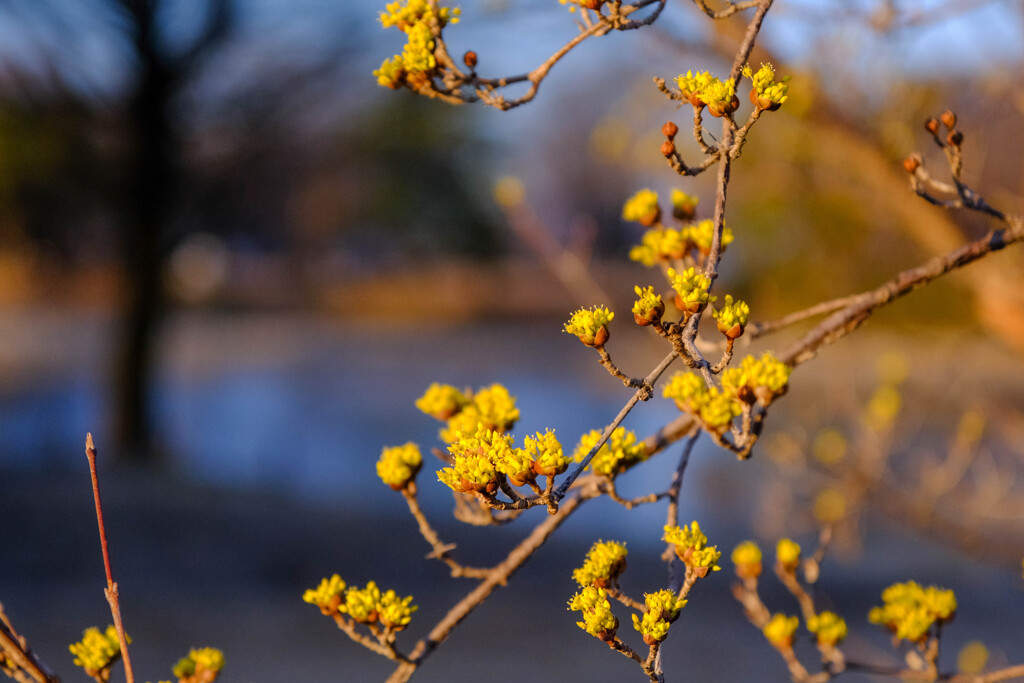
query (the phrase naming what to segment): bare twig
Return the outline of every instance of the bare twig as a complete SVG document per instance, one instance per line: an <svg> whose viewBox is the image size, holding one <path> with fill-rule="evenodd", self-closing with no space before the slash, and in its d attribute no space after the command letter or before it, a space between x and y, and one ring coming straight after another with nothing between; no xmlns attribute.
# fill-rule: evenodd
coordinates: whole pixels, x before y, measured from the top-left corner
<svg viewBox="0 0 1024 683"><path fill-rule="evenodd" d="M86 435L86 453L89 463L96 513L107 583L104 593L109 604L115 628L117 632L127 683L134 683L134 675L131 664L128 650L126 637L119 606L117 583L113 579L105 526L103 519L96 460L97 454L91 434Z"/></svg>
<svg viewBox="0 0 1024 683"><path fill-rule="evenodd" d="M442 543L436 532L429 523L419 504L414 482L401 491L413 516L416 520L421 534L434 550L428 557L437 558L449 566L452 577L482 578L487 575L489 569L468 567L462 565L450 557L450 551L454 549L455 545Z"/></svg>

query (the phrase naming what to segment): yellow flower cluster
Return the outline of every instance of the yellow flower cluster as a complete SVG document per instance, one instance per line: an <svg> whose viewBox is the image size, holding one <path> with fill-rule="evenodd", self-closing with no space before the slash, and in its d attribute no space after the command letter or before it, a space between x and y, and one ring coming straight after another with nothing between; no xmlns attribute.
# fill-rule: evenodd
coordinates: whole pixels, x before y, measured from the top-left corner
<svg viewBox="0 0 1024 683"><path fill-rule="evenodd" d="M523 451L533 461L532 468L535 474L539 476L552 477L564 473L568 467L570 460L564 453L563 448L552 430L547 430L543 433L537 432L535 436L526 436L523 440Z"/></svg>
<svg viewBox="0 0 1024 683"><path fill-rule="evenodd" d="M759 546L753 541L744 541L735 547L731 554L730 558L735 568L736 574L741 578L757 578L762 572L762 552Z"/></svg>
<svg viewBox="0 0 1024 683"><path fill-rule="evenodd" d="M436 46L434 22L439 30L449 23L457 23L460 10L440 6L436 13L427 0L398 0L387 5L385 11L380 13L380 20L385 29L393 26L406 33L407 41L402 53L385 60L373 74L381 86L396 89L404 85L417 89L429 79L437 64L434 52Z"/></svg>
<svg viewBox="0 0 1024 683"><path fill-rule="evenodd" d="M403 629L410 623L412 612L416 611L419 607L411 604L413 597L409 595L401 599L394 590L388 590L381 597L376 607L381 624L386 628L395 631Z"/></svg>
<svg viewBox="0 0 1024 683"><path fill-rule="evenodd" d="M755 73L748 64L742 70L743 75L752 80L752 89L750 93L750 100L760 109L772 111L777 110L788 98L788 76L779 82L775 82L775 72L771 64L762 64L761 68Z"/></svg>
<svg viewBox="0 0 1024 683"><path fill-rule="evenodd" d="M716 117L734 111L738 107L739 103L735 95L735 83L733 79L723 81L707 72L701 72L694 75L692 71L688 71L686 75L680 75L675 79L683 95L695 107L707 106L710 113Z"/></svg>
<svg viewBox="0 0 1024 683"><path fill-rule="evenodd" d="M894 632L897 638L915 642L925 639L933 623L949 621L953 617L957 608L957 602L953 591L931 586L924 588L915 582L911 581L906 583L897 583L885 589L882 594L883 606L872 608L869 614L869 622L884 625Z"/></svg>
<svg viewBox="0 0 1024 683"><path fill-rule="evenodd" d="M780 650L787 650L792 647L793 637L799 625L799 619L795 616L787 616L781 613L776 613L772 617L768 624L763 629L763 633L769 642L775 647Z"/></svg>
<svg viewBox="0 0 1024 683"><path fill-rule="evenodd" d="M665 306L661 296L654 293L653 285L643 288L635 285L634 290L638 297L633 306L632 310L635 322L641 326L649 325L660 320L665 310Z"/></svg>
<svg viewBox="0 0 1024 683"><path fill-rule="evenodd" d="M693 248L706 255L710 252L714 226L712 220L703 220L691 225L684 226L680 229L668 228L653 228L645 232L640 243L631 247L629 254L630 259L648 267L653 266L658 263L684 258ZM734 235L728 227L724 227L721 242L722 252L734 239Z"/></svg>
<svg viewBox="0 0 1024 683"><path fill-rule="evenodd" d="M173 668L172 673L181 680L191 683L208 683L214 681L222 670L225 662L223 653L219 650L214 648L202 648L200 649L192 649L187 657L182 658Z"/></svg>
<svg viewBox="0 0 1024 683"><path fill-rule="evenodd" d="M74 657L74 664L82 667L88 676L94 676L113 665L121 655L117 631L114 626L110 624L103 633L97 627L91 627L85 630L81 641L71 644L69 648ZM126 635L126 640L130 641Z"/></svg>
<svg viewBox="0 0 1024 683"><path fill-rule="evenodd" d="M715 224L713 220L709 219L704 219L686 228L686 237L696 248L704 254L710 253L715 229ZM734 241L734 235L731 229L723 224L721 239L720 250L724 253L726 247Z"/></svg>
<svg viewBox="0 0 1024 683"><path fill-rule="evenodd" d="M807 625L808 630L817 635L817 640L820 645L835 646L847 637L848 629L845 620L833 612L823 611L808 620Z"/></svg>
<svg viewBox="0 0 1024 683"><path fill-rule="evenodd" d="M652 267L659 262L664 262L683 258L690 249L683 231L670 228L654 228L645 232L641 239L640 244L632 246L629 253L630 259L648 267Z"/></svg>
<svg viewBox="0 0 1024 683"><path fill-rule="evenodd" d="M303 595L303 601L318 606L323 614L330 615L337 611L340 605L347 586L337 573L328 578L324 578L316 589L307 589Z"/></svg>
<svg viewBox="0 0 1024 683"><path fill-rule="evenodd" d="M646 227L653 225L660 217L660 211L657 192L645 188L632 195L624 204L622 215L623 219L628 221L637 222Z"/></svg>
<svg viewBox="0 0 1024 683"><path fill-rule="evenodd" d="M424 413L441 421L447 420L459 412L471 402L463 393L453 386L434 382L428 388L424 395L415 401L415 407Z"/></svg>
<svg viewBox="0 0 1024 683"><path fill-rule="evenodd" d="M411 614L419 608L411 604L413 596L399 597L394 590L389 590L382 594L375 582L371 581L362 589L347 586L340 576L336 574L329 578L324 578L316 589L308 589L303 595L303 601L318 606L323 614L330 616L336 613L347 614L357 623L374 623L379 621L384 627L394 631L402 630L411 621Z"/></svg>
<svg viewBox="0 0 1024 683"><path fill-rule="evenodd" d="M635 433L620 426L614 430L607 441L596 454L588 466L597 474L608 477L614 477L636 464L647 459L648 455L645 444L637 441ZM581 462L600 439L603 430L593 430L582 437L574 452L574 458L577 462Z"/></svg>
<svg viewBox="0 0 1024 683"><path fill-rule="evenodd" d="M741 414L741 407L732 394L720 392L716 387L708 387L699 376L688 372L676 372L663 390L663 397L675 400L677 407L699 419L705 428L717 434L723 434L732 423L733 418Z"/></svg>
<svg viewBox="0 0 1024 683"><path fill-rule="evenodd" d="M721 555L716 546L708 546L708 540L705 534L701 531L698 522L694 521L690 526L665 525L664 530L663 540L675 546L676 555L691 569L695 570L700 577L706 576L709 571L718 571L720 568L717 563Z"/></svg>
<svg viewBox="0 0 1024 683"><path fill-rule="evenodd" d="M513 438L496 431L485 428L481 424L475 432L462 432L457 440L449 445L448 449L454 459L450 466L437 471L438 479L457 492L494 492L497 488L497 463L509 461L512 451Z"/></svg>
<svg viewBox="0 0 1024 683"><path fill-rule="evenodd" d="M380 457L376 464L377 473L381 480L395 490L403 489L414 479L422 464L422 457L419 447L414 443L410 442L401 446L384 448Z"/></svg>
<svg viewBox="0 0 1024 683"><path fill-rule="evenodd" d="M749 305L741 300L734 301L732 295L725 295L723 308L717 309L712 308L712 315L716 320L718 330L730 339L735 339L742 335L743 331L749 320L750 310Z"/></svg>
<svg viewBox="0 0 1024 683"><path fill-rule="evenodd" d="M446 422L446 427L440 431L441 439L447 443L451 443L459 439L463 433L476 431L481 424L485 428L503 432L509 431L520 417L520 413L515 404L515 399L503 385L497 383L466 395L450 385L444 385L433 383L424 395L415 402L417 408L436 419Z"/></svg>
<svg viewBox="0 0 1024 683"><path fill-rule="evenodd" d="M569 461L553 432L549 430L524 439L524 448L513 448L514 437L479 426L475 433L463 432L457 441L449 445L449 451L453 457L452 465L437 472L439 480L458 492L494 492L497 488L498 473L506 475L513 485L522 486L540 476L554 477L567 469Z"/></svg>
<svg viewBox="0 0 1024 683"><path fill-rule="evenodd" d="M578 626L598 638L609 641L614 637L619 622L612 611L605 589L587 586L580 592L574 595L569 602L569 610L581 612L583 621L577 622Z"/></svg>
<svg viewBox="0 0 1024 683"><path fill-rule="evenodd" d="M777 562L790 571L795 570L800 561L801 553L801 546L788 538L783 538L778 541L776 548L776 556Z"/></svg>
<svg viewBox="0 0 1024 683"><path fill-rule="evenodd" d="M612 541L608 542L599 541L594 543L588 552L583 566L573 571L573 578L581 587L594 586L601 588L608 588L625 568L627 551L624 544Z"/></svg>
<svg viewBox="0 0 1024 683"><path fill-rule="evenodd" d="M791 368L774 357L770 352L766 352L758 359L751 356L746 356L739 365L725 370L721 376L722 387L725 392L745 402L752 403L756 401L766 406L776 398L784 393L788 384Z"/></svg>
<svg viewBox="0 0 1024 683"><path fill-rule="evenodd" d="M581 342L588 346L600 346L607 342L610 334L607 326L616 315L607 308L596 306L590 309L582 308L574 312L570 319L564 326L564 332L578 336Z"/></svg>
<svg viewBox="0 0 1024 683"><path fill-rule="evenodd" d="M645 603L646 609L642 618L635 614L632 615L634 629L641 633L646 644L651 645L662 641L666 638L670 626L678 617L682 608L686 605L687 600L680 597L670 590L664 589L651 594L645 594Z"/></svg>
<svg viewBox="0 0 1024 683"><path fill-rule="evenodd" d="M689 195L681 190L677 189L673 189L670 198L674 210L674 214L678 217L688 218L692 216L699 202L699 197Z"/></svg>
<svg viewBox="0 0 1024 683"><path fill-rule="evenodd" d="M675 299L676 306L684 313L695 313L701 310L709 303L715 301L716 297L708 295L711 284L710 278L696 271L693 266L679 273L673 268L668 269L667 274L670 282L677 295Z"/></svg>

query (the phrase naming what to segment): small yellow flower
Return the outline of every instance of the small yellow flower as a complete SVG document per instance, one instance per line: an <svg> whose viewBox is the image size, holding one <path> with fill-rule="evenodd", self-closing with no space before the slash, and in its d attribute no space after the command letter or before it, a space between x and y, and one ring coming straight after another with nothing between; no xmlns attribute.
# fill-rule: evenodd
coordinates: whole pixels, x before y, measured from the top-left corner
<svg viewBox="0 0 1024 683"><path fill-rule="evenodd" d="M339 612L347 614L355 621L361 623L372 623L377 621L379 615L377 610L381 597L381 593L375 582L369 581L365 589L350 588L345 594L345 601L339 608Z"/></svg>
<svg viewBox="0 0 1024 683"><path fill-rule="evenodd" d="M637 614L632 615L634 629L642 633L644 642L648 645L653 645L664 640L667 636L670 625L677 619L682 608L687 604L687 600L676 595L673 591L665 589L651 594L645 594L645 603L646 609L641 619Z"/></svg>
<svg viewBox="0 0 1024 683"><path fill-rule="evenodd" d="M199 649L192 649L187 657L182 658L173 668L172 673L180 679L198 682L203 681L214 681L223 668L225 662L223 653L215 648L203 648Z"/></svg>
<svg viewBox="0 0 1024 683"><path fill-rule="evenodd" d="M402 446L384 448L380 457L376 464L376 471L381 480L395 490L403 489L414 479L422 464L422 456L419 448L415 443L409 442Z"/></svg>
<svg viewBox="0 0 1024 683"><path fill-rule="evenodd" d="M683 228L682 236L696 247L703 255L710 254L715 230L715 222L709 218ZM723 226L722 234L720 240L720 251L724 253L728 245L734 241L734 234L728 226Z"/></svg>
<svg viewBox="0 0 1024 683"><path fill-rule="evenodd" d="M801 550L800 546L789 538L784 538L777 542L776 553L777 562L789 571L794 571L800 562Z"/></svg>
<svg viewBox="0 0 1024 683"><path fill-rule="evenodd" d="M697 273L695 268L691 267L680 273L673 268L668 269L667 274L671 284L676 293L675 304L680 311L691 314L699 312L709 303L715 301L716 297L710 296L709 291L711 284L710 278L700 273Z"/></svg>
<svg viewBox="0 0 1024 683"><path fill-rule="evenodd" d="M830 611L823 611L808 620L807 627L809 631L816 634L819 645L835 646L847 637L847 624L843 618Z"/></svg>
<svg viewBox="0 0 1024 683"><path fill-rule="evenodd" d="M686 233L670 228L652 228L644 233L641 239L641 243L632 247L629 253L629 258L649 267L661 262L667 262L684 257L689 249Z"/></svg>
<svg viewBox="0 0 1024 683"><path fill-rule="evenodd" d="M455 442L449 445L448 450L452 457L452 462L450 466L437 471L439 480L458 492L493 492L497 487L497 473L507 468L515 468L520 463L513 452L513 437L479 425L474 433L463 432Z"/></svg>
<svg viewBox="0 0 1024 683"><path fill-rule="evenodd" d="M594 586L601 588L606 588L610 586L626 567L627 550L624 544L611 541L607 542L599 541L594 543L588 552L583 566L573 571L573 578L581 587Z"/></svg>
<svg viewBox="0 0 1024 683"><path fill-rule="evenodd" d="M898 583L888 587L882 592L883 606L872 608L869 614L869 621L889 628L897 638L915 642L924 640L933 624L950 620L954 615L957 608L957 602L953 591L933 586L923 588L915 582L911 581L906 583Z"/></svg>
<svg viewBox="0 0 1024 683"><path fill-rule="evenodd" d="M386 628L397 631L404 629L411 622L411 614L417 610L418 606L410 604L414 598L410 595L400 599L394 590L389 590L381 596L377 606L377 610L380 621Z"/></svg>
<svg viewBox="0 0 1024 683"><path fill-rule="evenodd" d="M608 477L616 476L635 464L644 461L649 456L644 442L638 442L635 433L620 426L614 430L605 444L599 450L588 467L597 474ZM575 461L581 462L600 439L603 432L599 430L593 430L587 434L583 435L573 454Z"/></svg>
<svg viewBox="0 0 1024 683"><path fill-rule="evenodd" d="M539 476L552 477L564 473L571 461L564 453L563 448L552 430L547 430L543 433L537 432L535 436L526 436L523 440L523 450L533 461L533 472Z"/></svg>
<svg viewBox="0 0 1024 683"><path fill-rule="evenodd" d="M712 308L712 314L717 322L717 329L729 339L735 339L742 335L749 319L750 311L748 304L741 300L734 301L732 295L725 295L723 308L718 309Z"/></svg>
<svg viewBox="0 0 1024 683"><path fill-rule="evenodd" d="M723 434L732 423L733 418L741 414L741 408L733 395L720 392L716 387L708 388L702 379L693 373L685 372L676 372L662 391L666 398L673 399L679 409L698 418L706 429L717 434Z"/></svg>
<svg viewBox="0 0 1024 683"><path fill-rule="evenodd" d="M441 431L441 439L448 444L458 440L466 433L474 434L480 425L487 429L503 432L510 431L520 416L520 412L516 406L516 400L504 386L496 383L488 387L482 388L468 398L470 402L448 420L446 428Z"/></svg>
<svg viewBox="0 0 1024 683"><path fill-rule="evenodd" d="M716 546L708 546L708 540L706 536L701 530L696 520L689 526L665 525L664 530L663 540L675 546L675 552L683 562L701 578L705 576L711 571L717 571L721 568L717 563L721 555Z"/></svg>
<svg viewBox="0 0 1024 683"><path fill-rule="evenodd" d="M723 81L707 72L702 72L695 75L689 70L685 76L681 75L677 77L676 81L683 95L696 109L706 106L712 115L718 117L736 110L739 104L738 100L735 96L735 82L731 79Z"/></svg>
<svg viewBox="0 0 1024 683"><path fill-rule="evenodd" d="M731 554L731 560L735 568L737 576L742 579L759 577L763 570L762 561L762 552L759 546L753 541L745 541L737 545Z"/></svg>
<svg viewBox="0 0 1024 683"><path fill-rule="evenodd" d="M577 623L580 628L597 637L607 642L613 640L618 624L618 620L612 612L607 593L604 589L586 586L569 601L569 610L582 612L583 621Z"/></svg>
<svg viewBox="0 0 1024 683"><path fill-rule="evenodd" d="M781 82L776 82L774 68L769 64L763 64L755 74L748 64L743 69L743 75L752 80L752 89L750 93L750 101L761 110L775 111L788 99L789 77L784 78Z"/></svg>
<svg viewBox="0 0 1024 683"><path fill-rule="evenodd" d="M782 651L791 649L793 641L793 637L799 625L799 619L795 616L787 616L781 613L776 613L772 617L768 624L763 629L763 633L768 640L773 646Z"/></svg>
<svg viewBox="0 0 1024 683"><path fill-rule="evenodd" d="M424 413L440 421L448 420L471 402L462 392L453 386L434 382L429 387L422 397L415 401L415 407Z"/></svg>
<svg viewBox="0 0 1024 683"><path fill-rule="evenodd" d="M658 193L646 188L639 191L629 198L624 205L622 216L625 220L639 223L645 227L649 227L658 221L660 217L660 208L658 202Z"/></svg>
<svg viewBox="0 0 1024 683"><path fill-rule="evenodd" d="M69 648L74 657L74 664L82 667L88 675L93 676L99 674L113 665L121 656L120 645L116 628L111 624L103 633L97 627L91 627L85 630L81 641L71 644ZM125 639L130 643L130 637Z"/></svg>
<svg viewBox="0 0 1024 683"><path fill-rule="evenodd" d="M692 219L699 201L698 197L689 195L681 190L677 189L673 189L670 196L673 207L673 215L680 220L688 220Z"/></svg>
<svg viewBox="0 0 1024 683"><path fill-rule="evenodd" d="M665 310L665 306L661 296L654 293L654 288L650 286L641 289L638 285L633 288L638 297L632 309L635 322L641 326L646 326L656 322L660 321Z"/></svg>
<svg viewBox="0 0 1024 683"><path fill-rule="evenodd" d="M743 401L750 403L758 402L765 406L786 392L791 368L775 358L769 351L758 359L751 356L745 357L738 366L731 367L724 371L721 376L723 391Z"/></svg>
<svg viewBox="0 0 1024 683"><path fill-rule="evenodd" d="M404 84L405 73L404 62L401 55L395 55L390 58L385 59L382 63L379 69L373 71L373 76L377 78L378 85L392 89L396 89L400 87Z"/></svg>
<svg viewBox="0 0 1024 683"><path fill-rule="evenodd" d="M344 593L346 589L346 584L337 573L328 578L324 578L317 588L306 590L303 595L303 601L318 606L323 614L330 615L337 611L342 602Z"/></svg>
<svg viewBox="0 0 1024 683"><path fill-rule="evenodd" d="M606 343L610 335L607 325L611 322L615 314L605 307L596 306L590 309L581 308L574 312L571 318L564 326L564 332L578 336L581 342L588 346L600 346Z"/></svg>

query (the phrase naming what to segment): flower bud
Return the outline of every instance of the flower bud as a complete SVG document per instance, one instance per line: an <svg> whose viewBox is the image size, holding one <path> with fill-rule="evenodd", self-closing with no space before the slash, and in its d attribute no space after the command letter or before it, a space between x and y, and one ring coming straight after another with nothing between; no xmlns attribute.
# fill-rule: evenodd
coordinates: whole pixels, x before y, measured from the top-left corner
<svg viewBox="0 0 1024 683"><path fill-rule="evenodd" d="M951 130L948 134L946 139L948 144L954 147L958 147L962 144L963 138L963 133L957 130Z"/></svg>
<svg viewBox="0 0 1024 683"><path fill-rule="evenodd" d="M581 4L588 9L598 11L605 0L584 0Z"/></svg>
<svg viewBox="0 0 1024 683"><path fill-rule="evenodd" d="M678 126L672 121L668 121L662 126L661 131L665 137L669 140L673 140L677 134L679 130Z"/></svg>
<svg viewBox="0 0 1024 683"><path fill-rule="evenodd" d="M947 128L951 130L955 128L957 119L955 113L947 109L941 116L941 121Z"/></svg>
<svg viewBox="0 0 1024 683"><path fill-rule="evenodd" d="M466 51L463 57L463 61L465 65L471 69L473 69L476 67L478 60L477 54L473 51Z"/></svg>
<svg viewBox="0 0 1024 683"><path fill-rule="evenodd" d="M910 155L903 161L903 165L906 171L910 174L914 174L921 164L921 156L915 153Z"/></svg>
<svg viewBox="0 0 1024 683"><path fill-rule="evenodd" d="M670 139L667 139L661 143L660 149L661 153L667 158L671 158L676 151L674 144Z"/></svg>
<svg viewBox="0 0 1024 683"><path fill-rule="evenodd" d="M939 130L940 125L939 120L934 117L930 117L925 123L925 128L934 135L937 135Z"/></svg>

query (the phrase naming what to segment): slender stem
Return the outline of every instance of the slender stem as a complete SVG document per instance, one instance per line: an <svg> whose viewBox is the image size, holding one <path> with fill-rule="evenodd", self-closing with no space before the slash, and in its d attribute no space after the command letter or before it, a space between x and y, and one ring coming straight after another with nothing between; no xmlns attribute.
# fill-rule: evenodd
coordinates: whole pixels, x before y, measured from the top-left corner
<svg viewBox="0 0 1024 683"><path fill-rule="evenodd" d="M134 675L129 655L126 636L122 621L119 605L118 585L113 579L106 532L103 517L96 460L97 452L90 432L86 434L86 453L89 463L98 526L107 582L105 592L119 640L121 654L123 659L126 679L128 683L134 683Z"/></svg>
<svg viewBox="0 0 1024 683"><path fill-rule="evenodd" d="M468 567L462 565L449 556L449 552L455 548L454 544L444 544L436 532L429 523L419 504L414 484L410 484L402 493L414 518L416 519L420 533L431 546L433 551L429 557L435 557L449 566L453 577L482 578L489 573L489 569Z"/></svg>

